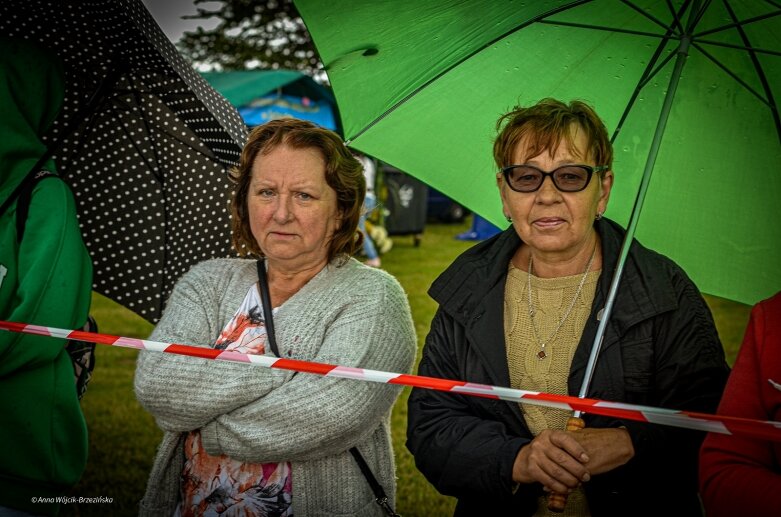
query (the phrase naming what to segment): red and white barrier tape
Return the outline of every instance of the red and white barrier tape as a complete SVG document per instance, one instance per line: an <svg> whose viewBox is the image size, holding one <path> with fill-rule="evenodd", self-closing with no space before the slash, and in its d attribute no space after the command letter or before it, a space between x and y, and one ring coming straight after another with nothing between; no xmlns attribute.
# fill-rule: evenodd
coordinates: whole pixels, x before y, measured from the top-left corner
<svg viewBox="0 0 781 517"><path fill-rule="evenodd" d="M756 420L636 405L592 399L530 391L437 378L388 372L261 355L245 354L215 349L137 339L103 334L10 322L0 320L0 330L86 341L108 345L190 356L214 360L248 363L268 368L283 369L326 376L416 387L562 409L638 421L751 438L781 442L781 422Z"/></svg>

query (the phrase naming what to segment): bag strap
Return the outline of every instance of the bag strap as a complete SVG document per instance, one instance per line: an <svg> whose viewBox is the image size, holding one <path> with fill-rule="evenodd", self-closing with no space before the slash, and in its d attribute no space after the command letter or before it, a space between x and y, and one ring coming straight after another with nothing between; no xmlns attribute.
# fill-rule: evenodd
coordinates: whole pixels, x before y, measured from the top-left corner
<svg viewBox="0 0 781 517"><path fill-rule="evenodd" d="M275 338L275 334L273 322L273 316L270 297L270 293L264 261L258 259L257 266L261 302L263 307L264 319L268 342L272 351L277 357L281 357L279 351ZM382 486L377 480L362 455L356 447L348 449L357 463L361 471L371 488L375 496L375 501L389 517L400 517L392 508Z"/></svg>
<svg viewBox="0 0 781 517"><path fill-rule="evenodd" d="M267 336L267 340L274 355L281 357L275 338L275 334L269 288L265 266L263 260L257 260L257 267L259 282L259 288L262 305L263 306L264 320Z"/></svg>
<svg viewBox="0 0 781 517"><path fill-rule="evenodd" d="M373 474L369 466L357 448L352 446L349 450L370 486L375 496L375 501L389 517L402 517L394 511L382 486L377 480Z"/></svg>
<svg viewBox="0 0 781 517"><path fill-rule="evenodd" d="M34 174L28 175L6 201L0 210L0 214L4 212L16 198L17 203L16 210L16 220L17 242L21 242L25 230L27 217L28 216L32 193L37 183L41 180L50 177L59 177L55 174L46 170L41 170Z"/></svg>
<svg viewBox="0 0 781 517"><path fill-rule="evenodd" d="M30 171L26 175L0 207L0 217L6 211L23 190L36 181L39 174L43 171L43 167L53 154L53 149L47 149L43 156L41 156Z"/></svg>

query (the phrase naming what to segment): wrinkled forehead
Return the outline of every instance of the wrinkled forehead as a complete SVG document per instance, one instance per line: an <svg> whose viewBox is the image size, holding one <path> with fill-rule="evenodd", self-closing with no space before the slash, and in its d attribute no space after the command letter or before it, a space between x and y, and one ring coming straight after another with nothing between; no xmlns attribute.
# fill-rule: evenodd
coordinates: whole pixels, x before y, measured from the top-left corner
<svg viewBox="0 0 781 517"><path fill-rule="evenodd" d="M544 156L548 158L570 158L588 162L591 157L589 151L590 147L587 134L579 124L574 123L569 126L569 130L565 130L558 134L552 133L545 134L530 128L524 132L512 151L512 160L516 165L532 161L536 158Z"/></svg>

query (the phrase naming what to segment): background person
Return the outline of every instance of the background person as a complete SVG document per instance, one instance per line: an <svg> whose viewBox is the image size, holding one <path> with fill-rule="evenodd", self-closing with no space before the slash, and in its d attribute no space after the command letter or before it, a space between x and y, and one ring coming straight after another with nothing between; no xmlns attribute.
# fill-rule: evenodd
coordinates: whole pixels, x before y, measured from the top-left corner
<svg viewBox="0 0 781 517"><path fill-rule="evenodd" d="M28 199L26 216L19 213L17 188L46 152L47 148L42 139L53 123L61 107L64 93L64 72L56 57L28 42L0 38L0 205L8 206L0 215L0 319L10 321L72 329L80 328L87 320L91 295L92 265L80 232L74 199L66 184L58 179L40 179L34 185ZM0 456L0 515L56 515L60 505L32 502L61 496L80 479L87 462L87 430L74 383L74 369L64 339L0 331L0 441L4 450ZM55 163L49 159L41 169L55 174Z"/></svg>
<svg viewBox="0 0 781 517"><path fill-rule="evenodd" d="M547 98L533 106L516 108L499 119L493 156L500 171L496 177L504 211L512 227L467 251L435 281L428 293L440 304L429 331L419 369L419 374L544 392L577 395L625 232L618 224L603 217L613 185L612 150L605 126L590 107L578 101L567 104ZM570 492L566 512L570 515L697 515L700 511L697 490L697 452L704 433L585 414L586 428L576 432L564 431L569 412L560 410L413 388L409 399L408 444L418 467L441 493L459 498L455 515L476 515L489 506L497 509L494 515L547 515L545 491ZM635 243L631 249L588 397L671 408L713 412L729 372L709 309L694 284L673 261Z"/></svg>
<svg viewBox="0 0 781 517"><path fill-rule="evenodd" d="M700 483L702 499L708 517L744 515L773 515L781 511L781 443L709 433L704 442L700 456ZM718 409L719 414L752 419L781 421L781 291L774 296L754 305L742 344Z"/></svg>
<svg viewBox="0 0 781 517"><path fill-rule="evenodd" d="M395 492L395 472L388 416L400 391L398 387L163 354L141 352L135 379L136 396L165 432L141 506L142 515L193 515L211 512L250 515L382 515L369 486L348 449L356 445L393 503ZM275 120L252 130L234 177L237 183L232 208L235 249L263 258L268 277L276 339L281 357L390 371L410 371L417 342L406 297L398 282L385 272L364 266L350 257L361 245L357 226L365 188L361 167L334 133L300 120ZM248 353L270 353L258 287L256 260L223 259L204 262L191 269L177 284L151 339L214 347Z"/></svg>
<svg viewBox="0 0 781 517"><path fill-rule="evenodd" d="M355 157L361 164L363 168L363 172L366 182L366 194L364 202L364 206L359 221L359 228L363 235L363 251L367 258L366 264L373 267L381 267L381 260L376 246L366 227L366 220L371 213L377 206L377 201L375 192L376 170L376 166L373 160L367 156L362 154L356 154Z"/></svg>

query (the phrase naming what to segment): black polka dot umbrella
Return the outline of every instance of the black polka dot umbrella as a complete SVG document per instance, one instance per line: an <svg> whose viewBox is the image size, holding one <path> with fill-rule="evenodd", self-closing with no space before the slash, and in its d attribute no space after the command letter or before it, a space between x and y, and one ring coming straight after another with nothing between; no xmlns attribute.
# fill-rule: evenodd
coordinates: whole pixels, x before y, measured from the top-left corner
<svg viewBox="0 0 781 517"><path fill-rule="evenodd" d="M237 161L246 135L246 127L235 109L200 77L167 39L140 0L47 1L3 0L0 4L0 34L28 39L57 53L66 65L65 104L46 142L54 148L59 173L72 188L76 198L83 235L94 264L94 289L155 323L176 280L195 263L208 258L230 255L230 221L228 207L231 186L225 170Z"/></svg>

